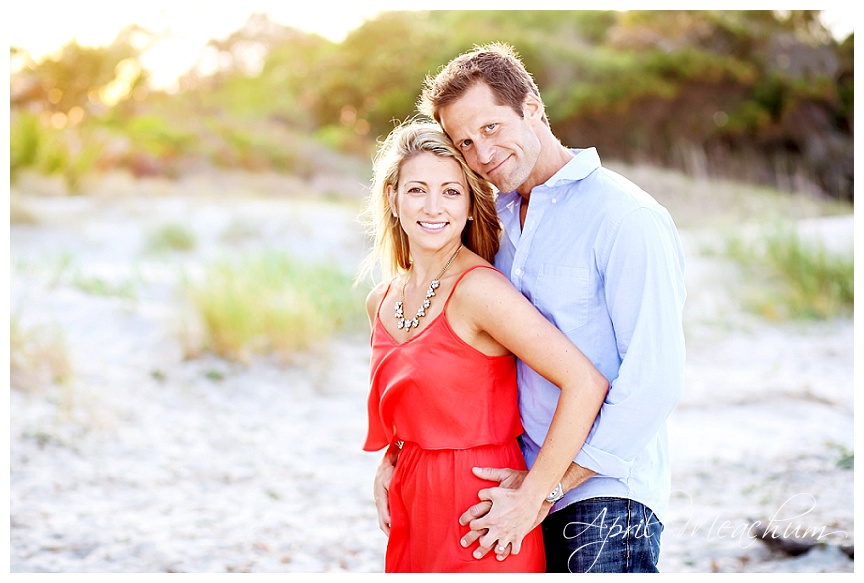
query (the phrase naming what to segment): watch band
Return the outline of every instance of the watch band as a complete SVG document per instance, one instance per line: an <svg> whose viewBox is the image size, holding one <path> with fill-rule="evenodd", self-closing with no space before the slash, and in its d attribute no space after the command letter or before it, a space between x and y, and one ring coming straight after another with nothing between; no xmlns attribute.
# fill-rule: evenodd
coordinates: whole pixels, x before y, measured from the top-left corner
<svg viewBox="0 0 864 583"><path fill-rule="evenodd" d="M563 487L560 481L556 486L554 490L546 497L546 501L553 504L562 498L564 495Z"/></svg>

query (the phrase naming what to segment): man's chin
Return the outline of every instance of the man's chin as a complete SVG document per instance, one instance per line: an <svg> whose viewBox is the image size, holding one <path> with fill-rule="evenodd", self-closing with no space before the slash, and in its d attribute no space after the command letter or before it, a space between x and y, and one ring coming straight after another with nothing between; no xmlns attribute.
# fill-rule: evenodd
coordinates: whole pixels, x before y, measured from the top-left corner
<svg viewBox="0 0 864 583"><path fill-rule="evenodd" d="M493 182L493 186L495 186L498 191L503 194L509 193L517 190L518 185L514 185L509 183L502 184L500 185Z"/></svg>
<svg viewBox="0 0 864 583"><path fill-rule="evenodd" d="M516 189L512 187L509 181L505 181L493 179L488 176L484 178L495 187L500 193L506 193Z"/></svg>

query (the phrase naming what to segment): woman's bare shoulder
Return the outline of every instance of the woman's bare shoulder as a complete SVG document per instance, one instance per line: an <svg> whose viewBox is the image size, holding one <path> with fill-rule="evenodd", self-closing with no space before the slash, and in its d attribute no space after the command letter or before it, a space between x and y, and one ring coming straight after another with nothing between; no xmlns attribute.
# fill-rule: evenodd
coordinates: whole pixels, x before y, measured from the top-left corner
<svg viewBox="0 0 864 583"><path fill-rule="evenodd" d="M366 298L366 308L370 323L374 318L375 314L380 304L383 300L391 282L388 280L379 283L371 289Z"/></svg>
<svg viewBox="0 0 864 583"><path fill-rule="evenodd" d="M469 272L465 274L454 292L454 296L458 297L458 301L473 304L478 301L485 303L489 300L503 295L507 296L516 291L505 275L485 261L469 267Z"/></svg>

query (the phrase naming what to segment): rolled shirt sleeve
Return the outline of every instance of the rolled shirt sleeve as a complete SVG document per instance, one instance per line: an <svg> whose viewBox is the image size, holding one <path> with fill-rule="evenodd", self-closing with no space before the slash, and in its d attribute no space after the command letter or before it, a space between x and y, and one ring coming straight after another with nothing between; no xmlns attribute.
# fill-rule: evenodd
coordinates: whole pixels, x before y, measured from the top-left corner
<svg viewBox="0 0 864 583"><path fill-rule="evenodd" d="M597 422L575 462L604 475L627 477L632 463L661 429L683 393L685 350L682 315L686 294L684 284L684 261L679 239L666 211L641 207L628 213L613 232L598 258L605 284L603 288L620 361L617 376L610 382L610 390L600 413L601 422Z"/></svg>

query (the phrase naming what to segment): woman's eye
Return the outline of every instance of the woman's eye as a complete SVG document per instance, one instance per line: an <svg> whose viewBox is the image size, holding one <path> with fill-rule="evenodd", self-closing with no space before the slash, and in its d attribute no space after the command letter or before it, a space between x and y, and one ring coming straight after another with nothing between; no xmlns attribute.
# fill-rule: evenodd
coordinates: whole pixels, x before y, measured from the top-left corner
<svg viewBox="0 0 864 583"><path fill-rule="evenodd" d="M445 194L449 196L458 196L462 194L459 190L450 188L452 189L449 189L445 190Z"/></svg>

